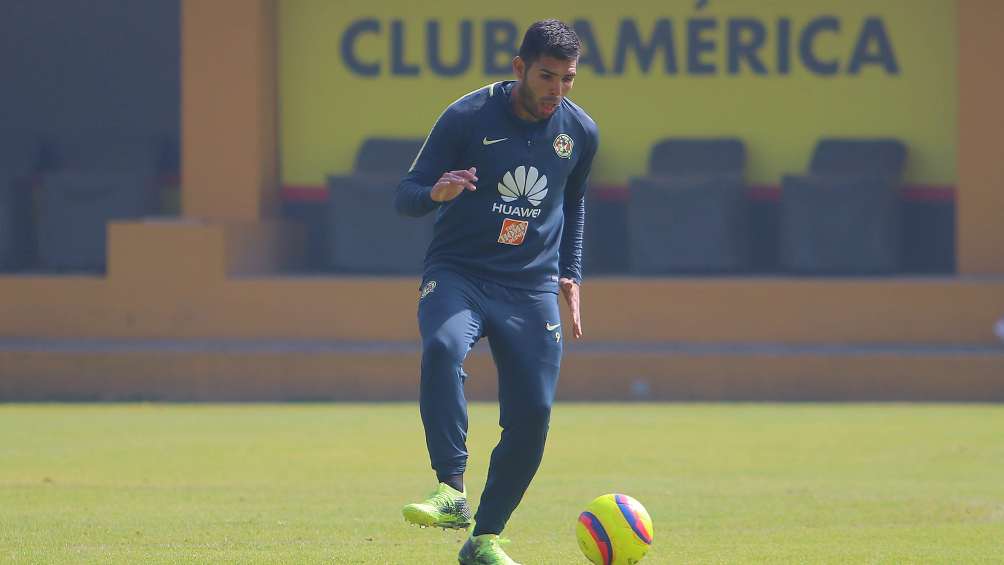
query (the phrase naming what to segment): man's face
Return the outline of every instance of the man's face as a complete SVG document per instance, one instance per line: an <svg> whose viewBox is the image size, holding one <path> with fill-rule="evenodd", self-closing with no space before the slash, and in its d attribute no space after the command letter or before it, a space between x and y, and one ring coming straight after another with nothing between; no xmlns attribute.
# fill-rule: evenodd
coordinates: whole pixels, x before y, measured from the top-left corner
<svg viewBox="0 0 1004 565"><path fill-rule="evenodd" d="M524 111L537 120L542 120L551 116L571 89L576 75L577 59L561 59L548 56L541 56L528 67L518 55L513 62L514 73L522 82L518 103Z"/></svg>

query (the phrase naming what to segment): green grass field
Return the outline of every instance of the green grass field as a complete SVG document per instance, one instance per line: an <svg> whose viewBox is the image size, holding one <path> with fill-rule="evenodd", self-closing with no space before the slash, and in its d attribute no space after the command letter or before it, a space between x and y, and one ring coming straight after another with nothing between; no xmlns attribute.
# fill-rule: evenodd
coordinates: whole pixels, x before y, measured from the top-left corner
<svg viewBox="0 0 1004 565"><path fill-rule="evenodd" d="M525 564L585 564L576 546L573 527L579 511L593 496L612 491L628 492L646 505L655 523L655 541L645 563L1004 563L1004 406L958 405L796 405L560 404L555 407L548 449L540 472L506 531L511 555ZM112 405L0 405L0 561L43 563L238 563L454 564L462 534L406 527L399 508L434 487L416 404L346 405ZM497 409L492 403L471 406L469 492L478 500L490 451L498 437Z"/></svg>

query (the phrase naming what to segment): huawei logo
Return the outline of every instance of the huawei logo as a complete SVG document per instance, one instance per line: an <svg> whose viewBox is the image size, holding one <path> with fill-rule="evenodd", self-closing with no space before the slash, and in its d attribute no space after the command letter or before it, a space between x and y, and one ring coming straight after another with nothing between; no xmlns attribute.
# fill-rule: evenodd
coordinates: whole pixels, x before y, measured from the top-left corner
<svg viewBox="0 0 1004 565"><path fill-rule="evenodd" d="M547 175L541 175L535 167L518 166L514 172L506 172L502 182L498 183L498 190L503 201L508 203L524 197L534 206L539 206L547 194Z"/></svg>

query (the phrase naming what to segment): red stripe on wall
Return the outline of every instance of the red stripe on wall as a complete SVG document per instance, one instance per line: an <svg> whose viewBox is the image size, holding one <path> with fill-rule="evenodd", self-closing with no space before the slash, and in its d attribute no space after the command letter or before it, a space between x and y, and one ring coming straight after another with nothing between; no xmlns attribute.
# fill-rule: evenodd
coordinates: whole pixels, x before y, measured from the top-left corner
<svg viewBox="0 0 1004 565"><path fill-rule="evenodd" d="M780 187L775 185L752 185L748 187L747 194L751 200L760 201L777 201L780 196Z"/></svg>
<svg viewBox="0 0 1004 565"><path fill-rule="evenodd" d="M912 184L914 185L905 185L901 188L902 200L912 202L943 202L950 203L955 201L956 195L955 186ZM751 200L762 201L774 201L779 200L781 192L779 185L750 185L747 194Z"/></svg>
<svg viewBox="0 0 1004 565"><path fill-rule="evenodd" d="M956 198L956 188L952 186L916 185L909 185L903 187L902 191L904 200L918 202L954 202Z"/></svg>
<svg viewBox="0 0 1004 565"><path fill-rule="evenodd" d="M594 196L605 201L627 201L629 192L626 185L593 185L588 189L592 191Z"/></svg>
<svg viewBox="0 0 1004 565"><path fill-rule="evenodd" d="M956 190L954 186L916 184L903 186L901 190L904 200L911 202L939 202L950 203L956 200ZM320 185L286 185L281 188L281 196L283 201L292 203L323 202L327 200L327 188ZM629 193L626 185L594 185L591 189L597 198L607 201L626 201ZM776 185L751 185L748 189L747 194L751 200L760 201L777 201L780 197L780 187Z"/></svg>
<svg viewBox="0 0 1004 565"><path fill-rule="evenodd" d="M328 191L326 187L322 185L283 185L280 193L282 201L292 203L315 202L323 202L327 200Z"/></svg>

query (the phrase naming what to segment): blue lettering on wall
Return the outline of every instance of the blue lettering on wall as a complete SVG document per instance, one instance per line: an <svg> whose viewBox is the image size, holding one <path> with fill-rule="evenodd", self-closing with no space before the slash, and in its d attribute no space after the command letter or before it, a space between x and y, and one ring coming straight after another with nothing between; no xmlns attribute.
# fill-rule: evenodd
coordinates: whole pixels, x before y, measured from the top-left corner
<svg viewBox="0 0 1004 565"><path fill-rule="evenodd" d="M341 52L342 58L348 68L356 74L363 76L375 76L379 75L380 69L380 63L364 63L357 58L354 48L358 36L364 33L380 33L380 22L375 19L362 19L354 22L350 25L342 36L341 47Z"/></svg>
<svg viewBox="0 0 1004 565"><path fill-rule="evenodd" d="M887 75L897 75L901 72L890 30L880 17L870 17L849 24L832 15L821 15L810 20L798 30L791 18L783 17L771 21L747 17L726 18L698 17L676 22L668 18L649 20L625 17L618 24L611 51L603 51L594 31L594 22L585 18L572 22L583 46L578 66L598 76L623 75L632 57L643 74L711 76L721 73L737 75L747 72L755 76L790 75L794 64L819 76L833 76L842 72L856 77L869 67ZM474 20L464 19L446 29L440 19L430 19L416 29L403 19L379 20L375 18L361 18L348 24L341 36L340 53L342 61L349 72L362 77L375 77L388 72L391 76L412 77L427 72L435 76L454 77L473 72L491 76L504 76L511 73L511 61L517 50L520 29L514 21L505 19ZM840 36L845 25L852 25L856 35L843 38L844 51L833 53L823 47L831 36ZM423 33L424 53L409 51L405 33ZM386 57L360 48L365 37L387 46ZM443 37L455 33L458 38L457 53L444 53ZM473 63L479 34L481 50L480 69ZM676 24L686 26L685 34L675 34ZM651 32L640 29L651 20ZM767 48L772 40L777 49ZM661 55L662 65L655 63ZM677 57L686 57L682 64Z"/></svg>
<svg viewBox="0 0 1004 565"><path fill-rule="evenodd" d="M649 73L655 54L660 49L664 51L664 73L674 75L677 71L677 65L671 23L668 19L658 19L655 23L654 30L650 40L647 44L642 40L635 21L630 19L623 19L620 24L613 71L614 74L623 74L625 68L628 51L632 50L637 58L641 69L643 73Z"/></svg>
<svg viewBox="0 0 1004 565"><path fill-rule="evenodd" d="M451 65L443 64L440 42L440 27L438 21L431 20L427 22L426 43L426 50L429 66L433 73L443 76L456 76L461 75L467 71L470 65L472 47L471 43L472 33L472 23L468 20L460 21L460 36L458 61Z"/></svg>
<svg viewBox="0 0 1004 565"><path fill-rule="evenodd" d="M592 67L593 72L598 75L602 75L606 74L606 67L600 49L593 33L591 23L587 20L574 20L573 27L579 37L582 50L578 63L578 67Z"/></svg>
<svg viewBox="0 0 1004 565"><path fill-rule="evenodd" d="M836 60L828 61L822 61L817 58L813 50L814 41L817 35L823 31L839 32L840 22L835 16L824 16L812 20L803 31L800 40L800 54L803 65L813 73L826 76L838 74L839 64Z"/></svg>
<svg viewBox="0 0 1004 565"><path fill-rule="evenodd" d="M405 60L405 53L404 24L403 20L393 20L391 23L391 70L392 74L404 76L417 76L419 73L419 68L417 64L408 64Z"/></svg>
<svg viewBox="0 0 1004 565"><path fill-rule="evenodd" d="M782 18L778 20L777 29L777 72L782 75L786 75L790 73L791 57L791 50L790 46L791 36L791 20L787 18Z"/></svg>
<svg viewBox="0 0 1004 565"><path fill-rule="evenodd" d="M688 50L688 73L695 75L713 75L716 71L715 64L702 61L702 55L706 53L713 54L716 46L715 41L702 38L703 32L716 30L717 23L714 19L689 19L687 28Z"/></svg>
<svg viewBox="0 0 1004 565"><path fill-rule="evenodd" d="M729 46L728 59L728 72L733 75L738 74L743 60L747 63L756 75L767 75L767 70L758 53L763 47L766 40L767 32L763 23L754 19L740 18L730 20L728 28L729 37L727 42Z"/></svg>
<svg viewBox="0 0 1004 565"><path fill-rule="evenodd" d="M869 18L865 21L851 58L848 73L854 75L858 74L862 66L866 64L874 64L882 66L886 73L894 75L899 74L899 67L893 51L892 45L882 20L877 18ZM876 49L873 53L870 47L874 44Z"/></svg>
<svg viewBox="0 0 1004 565"><path fill-rule="evenodd" d="M513 22L505 20L486 20L484 24L483 55L483 64L484 74L491 76L500 75L509 75L512 71L512 59L517 51L516 41L518 30ZM499 61L500 55L504 57L504 61Z"/></svg>

